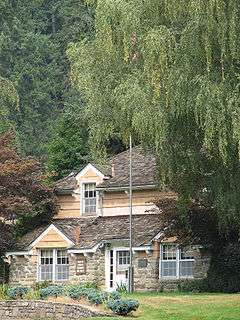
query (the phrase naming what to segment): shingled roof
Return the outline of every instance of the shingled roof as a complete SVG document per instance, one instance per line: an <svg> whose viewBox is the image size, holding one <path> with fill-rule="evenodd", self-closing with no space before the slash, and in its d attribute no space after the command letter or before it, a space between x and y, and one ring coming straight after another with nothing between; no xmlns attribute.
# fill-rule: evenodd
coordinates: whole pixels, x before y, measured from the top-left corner
<svg viewBox="0 0 240 320"><path fill-rule="evenodd" d="M155 186L157 182L156 181L156 160L152 153L146 152L140 147L134 147L132 153L132 175L133 187L150 186ZM98 185L98 188L112 188L127 187L129 184L129 149L127 151L120 153L111 159L110 162L113 169L113 173L111 178Z"/></svg>
<svg viewBox="0 0 240 320"><path fill-rule="evenodd" d="M110 242L116 240L129 240L129 216L125 215L126 216L116 216L100 217L89 219L80 218L64 219L58 219L53 221L53 224L66 236L76 244L71 248L78 249L89 249L102 242ZM141 246L148 245L157 233L158 234L163 228L159 214L142 214L142 215L133 215L133 246ZM40 227L22 237L14 249L17 250L28 250L31 244L47 229L48 226ZM77 227L79 228L80 225L80 242L77 244L76 237Z"/></svg>
<svg viewBox="0 0 240 320"><path fill-rule="evenodd" d="M129 184L129 150L123 152L118 154L109 160L109 162L105 165L99 165L93 162L93 165L107 177L101 184L96 187L99 189L112 189L126 188ZM143 186L153 187L157 185L156 176L156 160L152 153L146 152L139 146L133 148L132 157L132 171L133 187L145 187ZM58 181L55 186L56 191L60 193L65 193L72 192L76 187L77 182L76 177L79 171L74 171L64 178Z"/></svg>

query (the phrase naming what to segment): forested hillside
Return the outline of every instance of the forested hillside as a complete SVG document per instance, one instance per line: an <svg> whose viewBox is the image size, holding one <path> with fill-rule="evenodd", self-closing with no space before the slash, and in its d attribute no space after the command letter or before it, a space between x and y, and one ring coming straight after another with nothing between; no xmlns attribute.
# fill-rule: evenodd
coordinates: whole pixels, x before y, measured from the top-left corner
<svg viewBox="0 0 240 320"><path fill-rule="evenodd" d="M69 63L65 53L69 43L91 36L94 30L93 18L94 14L94 6L90 7L78 0L0 0L0 79L1 89L0 98L1 104L0 113L1 117L0 130L4 131L9 126L15 129L19 140L22 153L28 155L32 155L42 158L46 156L47 150L46 146L51 139L55 126L55 121L62 117L62 112L69 112L77 105L81 110L81 94L71 89L69 74Z"/></svg>

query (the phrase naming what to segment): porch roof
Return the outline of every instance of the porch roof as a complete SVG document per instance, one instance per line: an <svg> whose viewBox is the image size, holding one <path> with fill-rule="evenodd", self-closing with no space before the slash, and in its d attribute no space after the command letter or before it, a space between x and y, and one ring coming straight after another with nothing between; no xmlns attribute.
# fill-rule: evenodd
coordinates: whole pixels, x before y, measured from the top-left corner
<svg viewBox="0 0 240 320"><path fill-rule="evenodd" d="M75 243L70 249L87 249L92 248L98 244L103 242L103 243L122 240L125 241L129 241L129 215L123 215L121 216L100 217L87 219L82 218L62 219L55 220L51 223L60 230L65 235ZM149 245L155 236L164 229L160 219L160 214L142 214L140 215L133 215L133 246L137 247ZM17 244L14 250L25 250L30 248L32 243L46 230L49 225L40 227L25 235Z"/></svg>

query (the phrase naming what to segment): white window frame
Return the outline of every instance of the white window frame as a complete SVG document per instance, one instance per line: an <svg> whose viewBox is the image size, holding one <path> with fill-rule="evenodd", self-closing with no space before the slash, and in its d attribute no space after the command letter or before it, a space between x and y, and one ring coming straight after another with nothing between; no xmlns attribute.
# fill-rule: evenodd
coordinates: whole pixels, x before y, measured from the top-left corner
<svg viewBox="0 0 240 320"><path fill-rule="evenodd" d="M81 184L81 215L84 216L93 216L97 215L98 207L97 209L98 203L98 193L96 189L96 181L83 181ZM94 184L95 186L95 190L96 194L95 199L96 199L95 212L90 212L92 213L85 212L85 186L90 184Z"/></svg>
<svg viewBox="0 0 240 320"><path fill-rule="evenodd" d="M119 271L128 269L128 268L130 265L130 260L129 263L124 264L120 264L119 262L120 256L119 258L119 253L127 253L129 257L129 261L130 259L130 251L128 250L119 250L116 252L117 256L117 268ZM122 259L128 259L127 255L126 257L122 257Z"/></svg>
<svg viewBox="0 0 240 320"><path fill-rule="evenodd" d="M185 276L181 276L180 273L180 263L184 261L195 262L195 260L194 258L182 259L181 257L181 253L182 249L177 246L176 244L172 243L162 243L160 246L160 252L159 271L159 277L163 279L189 279L194 278L194 275ZM174 276L164 276L162 273L162 263L164 263L164 261L175 261L176 265L176 275ZM176 246L176 259L172 259L166 260L163 259L163 246L165 245L167 245L172 246L170 245Z"/></svg>
<svg viewBox="0 0 240 320"><path fill-rule="evenodd" d="M49 281L50 281L54 283L57 282L64 282L69 280L69 268L70 270L69 261L69 256L67 250L67 249L60 248L54 249L45 248L41 248L40 250L39 248L38 260L37 277L38 281L45 281L45 279L42 279L41 274L41 265L42 267L41 260L41 255L42 251L47 251L52 252L53 264L51 264L52 266L52 279L46 280ZM67 277L64 279L58 279L57 276L57 266L60 266L58 265L63 265L68 266ZM66 264L58 264L57 257L58 259L57 254L60 251L66 251L66 256L68 263Z"/></svg>

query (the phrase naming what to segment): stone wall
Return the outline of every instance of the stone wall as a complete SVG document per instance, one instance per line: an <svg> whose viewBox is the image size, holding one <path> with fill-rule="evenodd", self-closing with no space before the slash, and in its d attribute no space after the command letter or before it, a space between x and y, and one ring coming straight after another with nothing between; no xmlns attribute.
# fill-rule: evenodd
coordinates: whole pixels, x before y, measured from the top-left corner
<svg viewBox="0 0 240 320"><path fill-rule="evenodd" d="M69 260L70 266L70 273L69 282L75 284L73 283L95 282L102 288L105 284L105 254L103 250L99 250L95 253L84 256L83 254L75 254L71 255Z"/></svg>
<svg viewBox="0 0 240 320"><path fill-rule="evenodd" d="M22 285L31 286L35 281L36 283L37 273L37 257L33 256L13 256L11 260L9 278L9 284L12 285L20 284Z"/></svg>
<svg viewBox="0 0 240 320"><path fill-rule="evenodd" d="M68 304L58 303L54 302L38 301L0 301L0 320L12 320L35 319L44 319L65 320L85 318L92 317L102 316L104 315L94 311L90 310L80 305Z"/></svg>

